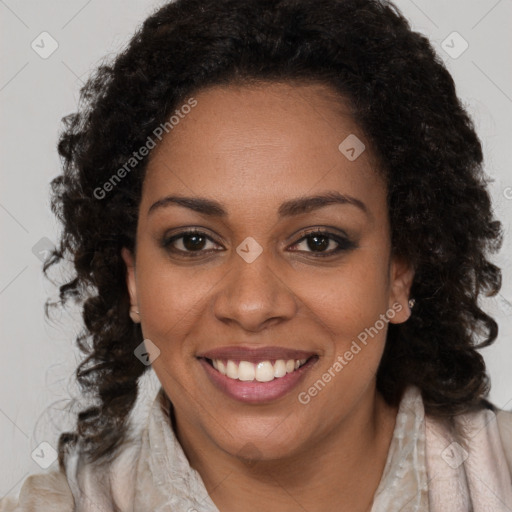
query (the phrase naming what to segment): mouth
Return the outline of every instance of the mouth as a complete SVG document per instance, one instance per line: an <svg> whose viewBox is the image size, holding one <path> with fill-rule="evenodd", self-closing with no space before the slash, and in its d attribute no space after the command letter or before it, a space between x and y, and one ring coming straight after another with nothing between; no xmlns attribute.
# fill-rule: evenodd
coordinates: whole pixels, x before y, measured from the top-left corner
<svg viewBox="0 0 512 512"><path fill-rule="evenodd" d="M196 356L213 385L231 398L248 403L268 403L278 399L292 391L304 379L306 374L320 358L316 353L270 347L258 349L247 349L240 347L223 349L218 349Z"/></svg>
<svg viewBox="0 0 512 512"><path fill-rule="evenodd" d="M218 358L214 359L204 358L208 364L221 374L229 379L247 382L269 382L275 379L280 379L304 366L310 359L317 356L311 356L310 358L294 359L286 359L268 360L260 361L255 363L250 361L243 360L223 359Z"/></svg>

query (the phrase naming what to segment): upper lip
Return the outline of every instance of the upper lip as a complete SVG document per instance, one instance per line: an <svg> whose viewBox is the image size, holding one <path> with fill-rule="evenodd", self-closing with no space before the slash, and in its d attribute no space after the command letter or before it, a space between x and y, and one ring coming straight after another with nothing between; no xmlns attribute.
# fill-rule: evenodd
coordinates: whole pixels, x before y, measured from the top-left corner
<svg viewBox="0 0 512 512"><path fill-rule="evenodd" d="M287 348L276 346L254 347L232 346L220 347L203 352L197 355L198 358L218 359L229 360L241 360L251 362L258 362L268 360L296 360L307 359L317 354L314 352Z"/></svg>

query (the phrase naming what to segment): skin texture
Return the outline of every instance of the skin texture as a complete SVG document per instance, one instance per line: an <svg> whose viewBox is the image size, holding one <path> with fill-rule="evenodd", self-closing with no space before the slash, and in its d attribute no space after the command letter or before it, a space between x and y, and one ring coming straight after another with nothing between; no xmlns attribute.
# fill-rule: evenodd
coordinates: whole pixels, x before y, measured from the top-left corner
<svg viewBox="0 0 512 512"><path fill-rule="evenodd" d="M376 390L375 376L385 343L386 326L305 406L296 399L299 392L309 389L350 347L353 340L395 305L402 305L390 322L405 322L410 314L407 302L414 273L408 265L391 257L390 233L385 183L377 171L368 141L334 92L322 84L265 84L258 86L215 86L194 93L198 105L153 150L143 187L138 223L135 255L123 249L134 322L140 320L145 340L149 338L161 351L152 366L174 406L177 435L192 466L198 470L213 501L222 512L236 511L243 502L245 511L276 510L285 511L368 510L382 474L396 418L396 408L388 406ZM296 389L272 403L252 405L230 399L211 384L195 355L209 349L228 345L289 347L315 352L320 357ZM333 204L280 220L277 209L284 201L330 191L352 196L365 204L367 212L351 204ZM355 246L322 259L308 245L305 230L322 227L339 236L345 233ZM170 194L218 200L228 214L223 218L211 217L174 204L148 211L156 201ZM182 238L174 242L175 252L162 246L162 240L192 226L209 236L202 256L188 259L176 252L185 249ZM339 143L352 133L367 145L362 155L351 163L338 149ZM248 264L235 250L248 237L254 238L264 250L256 260ZM332 239L326 252L338 246Z"/></svg>

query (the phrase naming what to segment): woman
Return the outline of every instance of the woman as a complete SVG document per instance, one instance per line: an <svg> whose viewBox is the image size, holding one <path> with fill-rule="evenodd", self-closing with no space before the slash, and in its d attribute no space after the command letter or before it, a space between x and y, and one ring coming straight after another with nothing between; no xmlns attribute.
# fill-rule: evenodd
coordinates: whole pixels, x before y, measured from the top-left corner
<svg viewBox="0 0 512 512"><path fill-rule="evenodd" d="M456 96L453 81L424 37L414 32L392 4L374 0L277 1L179 0L153 14L112 65L102 65L82 90L82 109L68 118L59 145L65 172L53 182L53 208L65 227L60 247L47 267L71 256L77 275L61 287L61 300L82 299L85 331L78 341L87 356L76 372L82 388L99 403L78 415L77 431L60 435L59 470L27 478L18 499L3 500L0 510L105 511L369 511L500 511L512 508L512 414L500 411L486 400L489 386L482 357L476 350L495 341L498 324L477 305L480 295L499 292L501 271L486 258L501 242L500 223L494 219L482 169L482 148L469 118ZM152 366L162 386L143 425L129 416L136 398L138 379Z"/></svg>

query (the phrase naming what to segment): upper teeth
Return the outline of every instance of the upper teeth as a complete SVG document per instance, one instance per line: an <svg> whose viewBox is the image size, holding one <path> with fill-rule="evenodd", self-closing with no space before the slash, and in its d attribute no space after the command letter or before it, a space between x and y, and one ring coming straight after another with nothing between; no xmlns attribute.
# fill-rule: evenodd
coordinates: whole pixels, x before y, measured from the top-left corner
<svg viewBox="0 0 512 512"><path fill-rule="evenodd" d="M273 365L269 360L256 363L241 360L238 364L232 360L224 361L220 359L213 359L212 362L214 368L224 375L232 379L237 379L243 381L252 381L267 382L284 376L288 373L290 373L297 369L307 361L307 359L293 360L294 359L284 360L276 360Z"/></svg>

